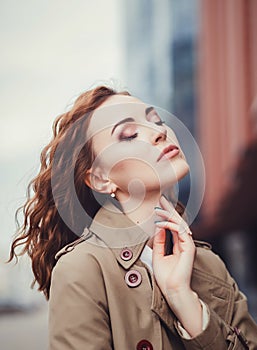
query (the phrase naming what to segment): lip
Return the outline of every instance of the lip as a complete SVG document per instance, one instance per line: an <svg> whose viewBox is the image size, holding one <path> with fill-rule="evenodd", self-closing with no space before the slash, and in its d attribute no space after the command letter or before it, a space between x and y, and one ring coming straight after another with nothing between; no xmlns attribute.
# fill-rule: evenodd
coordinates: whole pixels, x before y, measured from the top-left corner
<svg viewBox="0 0 257 350"><path fill-rule="evenodd" d="M175 145L170 145L166 147L165 147L157 159L157 162L160 161L160 160L165 158L166 159L170 159L174 157L179 154L179 148Z"/></svg>

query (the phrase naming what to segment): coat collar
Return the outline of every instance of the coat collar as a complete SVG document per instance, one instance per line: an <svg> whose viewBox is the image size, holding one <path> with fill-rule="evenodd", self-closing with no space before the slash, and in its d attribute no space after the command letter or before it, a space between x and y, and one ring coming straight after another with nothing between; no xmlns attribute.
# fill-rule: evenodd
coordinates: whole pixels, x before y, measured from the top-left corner
<svg viewBox="0 0 257 350"><path fill-rule="evenodd" d="M149 237L149 235L133 222L117 207L112 203L108 201L97 213L89 228L89 231L94 234L89 237L88 242L98 245L107 247L111 249L119 263L126 269L129 269L139 257ZM122 251L127 247L132 253L132 258L126 261L122 257Z"/></svg>

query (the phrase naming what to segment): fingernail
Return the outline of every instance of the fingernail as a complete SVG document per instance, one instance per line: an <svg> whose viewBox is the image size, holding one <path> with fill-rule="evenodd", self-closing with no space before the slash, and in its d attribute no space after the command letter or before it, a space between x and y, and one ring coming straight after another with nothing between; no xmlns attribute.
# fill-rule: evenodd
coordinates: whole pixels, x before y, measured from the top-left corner
<svg viewBox="0 0 257 350"><path fill-rule="evenodd" d="M153 208L156 210L162 210L162 208L161 207L157 207L157 206Z"/></svg>
<svg viewBox="0 0 257 350"><path fill-rule="evenodd" d="M164 221L155 221L155 224L158 226L159 225L163 226L161 225L165 225L168 223Z"/></svg>

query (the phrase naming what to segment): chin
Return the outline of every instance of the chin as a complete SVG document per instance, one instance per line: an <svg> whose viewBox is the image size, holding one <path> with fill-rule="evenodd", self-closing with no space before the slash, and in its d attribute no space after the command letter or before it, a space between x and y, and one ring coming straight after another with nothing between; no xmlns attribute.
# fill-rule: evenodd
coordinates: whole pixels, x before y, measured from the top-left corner
<svg viewBox="0 0 257 350"><path fill-rule="evenodd" d="M167 188L173 186L179 182L181 180L188 174L190 169L188 164L184 161L177 165L172 176L167 176L166 179L162 179L164 180L164 184L163 188Z"/></svg>
<svg viewBox="0 0 257 350"><path fill-rule="evenodd" d="M190 169L188 164L185 159L181 158L183 159L178 159L173 165L173 169L175 178L175 182L178 182L188 174Z"/></svg>
<svg viewBox="0 0 257 350"><path fill-rule="evenodd" d="M189 166L186 162L182 162L185 164L181 165L181 167L179 170L178 168L177 179L179 181L188 174L190 170Z"/></svg>

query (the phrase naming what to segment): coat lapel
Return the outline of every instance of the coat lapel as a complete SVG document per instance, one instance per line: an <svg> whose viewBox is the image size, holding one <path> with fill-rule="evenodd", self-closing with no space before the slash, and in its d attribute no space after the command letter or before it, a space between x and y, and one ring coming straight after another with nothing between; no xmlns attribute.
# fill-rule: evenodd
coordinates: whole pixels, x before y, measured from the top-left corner
<svg viewBox="0 0 257 350"><path fill-rule="evenodd" d="M94 237L89 238L88 242L107 247L111 249L119 263L126 269L129 269L139 257L148 239L151 237L133 222L118 208L112 202L107 202L97 213L88 231L94 232ZM132 258L126 261L127 260L122 259L122 250L127 247L132 253Z"/></svg>

